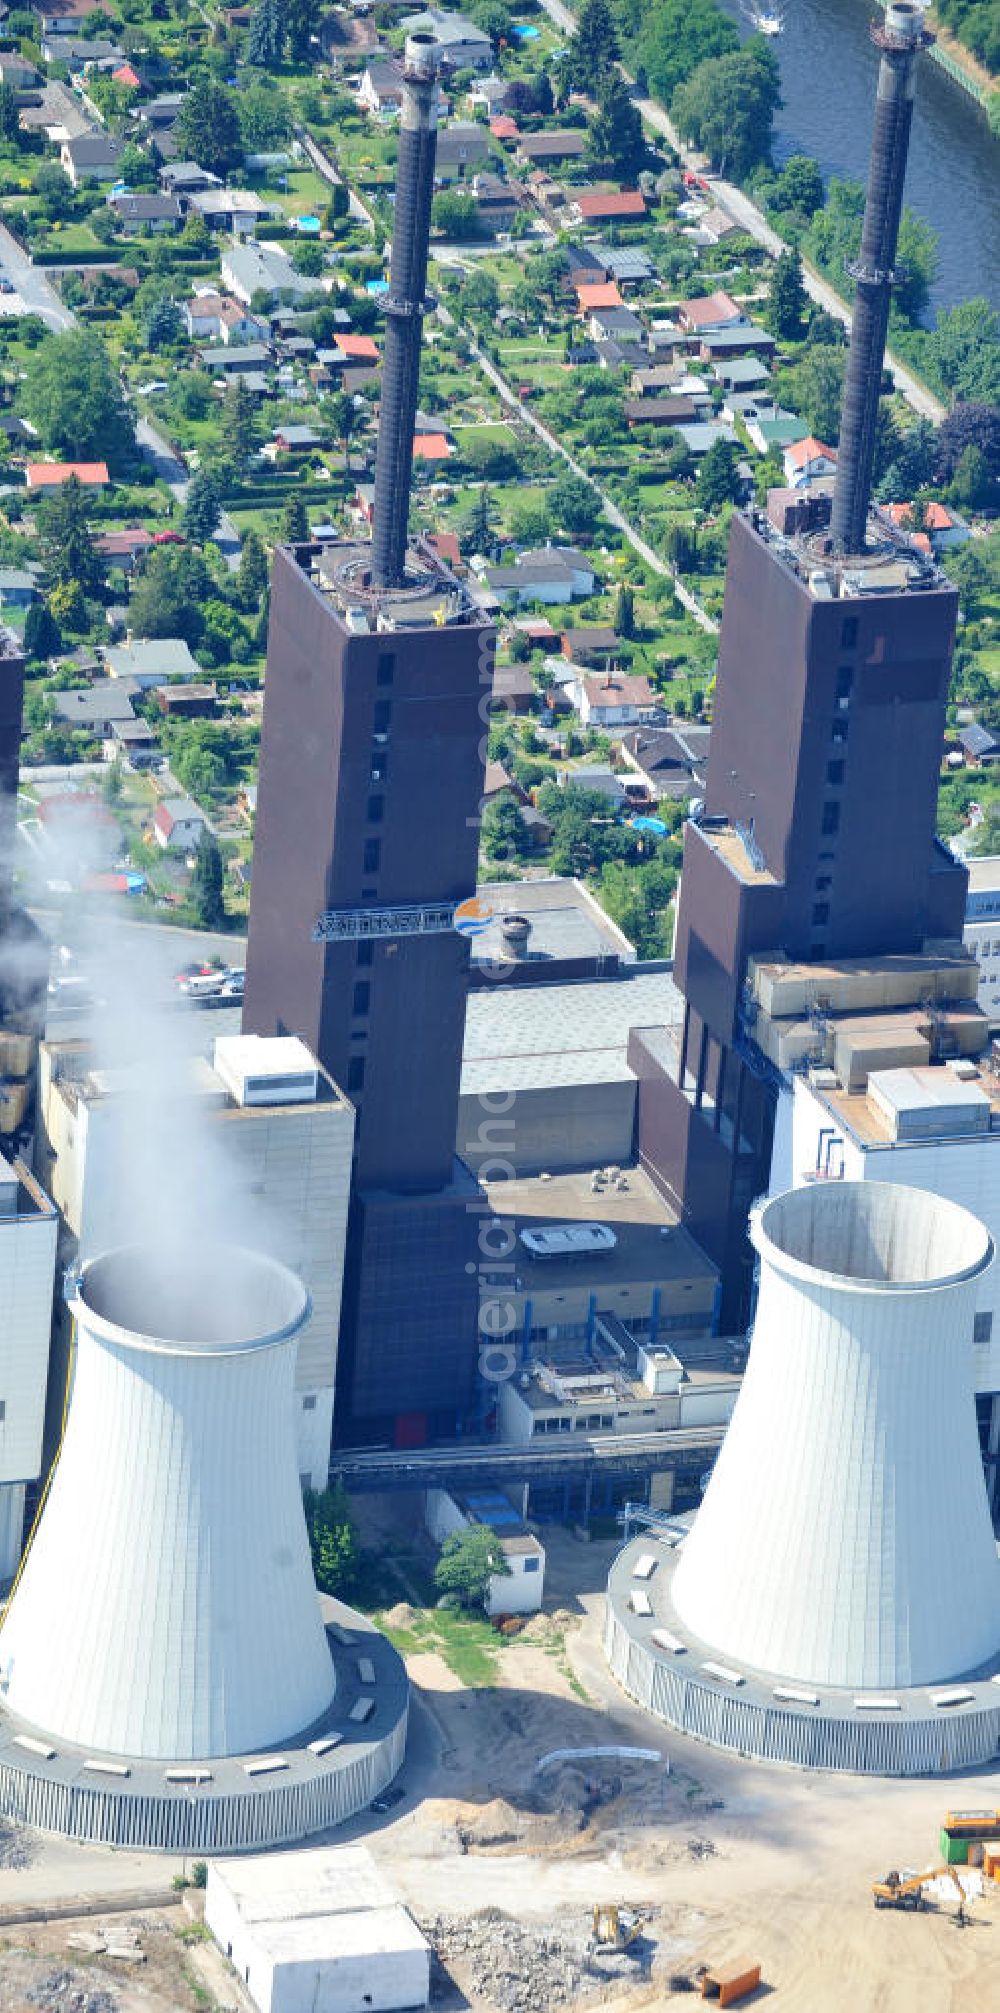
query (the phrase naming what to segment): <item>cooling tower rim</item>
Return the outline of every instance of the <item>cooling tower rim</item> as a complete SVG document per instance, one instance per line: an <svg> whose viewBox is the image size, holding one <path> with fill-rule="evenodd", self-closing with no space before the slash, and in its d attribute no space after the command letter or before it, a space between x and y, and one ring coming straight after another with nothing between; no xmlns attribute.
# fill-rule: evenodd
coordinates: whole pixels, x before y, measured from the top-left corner
<svg viewBox="0 0 1000 2013"><path fill-rule="evenodd" d="M750 1211L749 1234L756 1251L773 1269L810 1287L852 1295L900 1295L923 1296L947 1290L981 1275L994 1262L995 1246L991 1234L972 1211L931 1191L911 1188L904 1184L860 1180L811 1185L788 1190L760 1202ZM775 1233L782 1217L816 1217L847 1197L863 1203L867 1214L887 1216L906 1207L924 1218L928 1233L933 1220L949 1227L957 1243L965 1246L961 1261L925 1277L881 1278L817 1265L785 1249Z"/></svg>
<svg viewBox="0 0 1000 2013"><path fill-rule="evenodd" d="M299 1332L312 1311L312 1300L303 1283L289 1268L269 1256L233 1242L217 1242L197 1255L201 1263L214 1256L238 1265L243 1279L256 1272L261 1289L277 1287L287 1300L286 1318L255 1333L209 1338L158 1335L113 1319L93 1303L96 1291L105 1283L108 1271L127 1264L130 1270L140 1264L149 1247L137 1244L114 1246L88 1260L75 1275L67 1303L79 1327L97 1339L137 1353L203 1359L231 1357L285 1346Z"/></svg>

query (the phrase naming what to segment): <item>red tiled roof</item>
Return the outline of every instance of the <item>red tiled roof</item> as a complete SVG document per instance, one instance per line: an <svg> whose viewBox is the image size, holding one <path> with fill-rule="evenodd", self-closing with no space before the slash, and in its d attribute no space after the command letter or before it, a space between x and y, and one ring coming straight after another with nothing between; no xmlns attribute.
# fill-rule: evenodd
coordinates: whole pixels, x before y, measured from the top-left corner
<svg viewBox="0 0 1000 2013"><path fill-rule="evenodd" d="M576 290L581 309L587 311L624 305L623 299L617 284L610 282L597 283L577 283Z"/></svg>
<svg viewBox="0 0 1000 2013"><path fill-rule="evenodd" d="M27 485L30 489L59 486L75 475L81 485L100 487L107 486L110 480L107 464L103 461L91 463L28 463L26 471Z"/></svg>
<svg viewBox="0 0 1000 2013"><path fill-rule="evenodd" d="M372 338L364 335L338 334L335 339L337 349L344 355L355 360L377 362L379 355L378 347Z"/></svg>
<svg viewBox="0 0 1000 2013"><path fill-rule="evenodd" d="M729 295L723 292L716 292L704 297L700 297L681 303L678 312L679 318L693 329L708 327L720 323L741 321L741 310Z"/></svg>
<svg viewBox="0 0 1000 2013"><path fill-rule="evenodd" d="M130 64L125 63L113 71L112 75L114 81L132 89L141 89L141 79Z"/></svg>
<svg viewBox="0 0 1000 2013"><path fill-rule="evenodd" d="M519 138L519 129L513 117L508 114L500 114L489 121L490 130L495 138L502 140Z"/></svg>
<svg viewBox="0 0 1000 2013"><path fill-rule="evenodd" d="M451 565L461 565L461 552L458 538L456 534L449 532L440 532L428 535L428 542L437 553L442 560Z"/></svg>
<svg viewBox="0 0 1000 2013"><path fill-rule="evenodd" d="M653 691L648 679L643 675L614 672L608 677L601 675L585 676L582 682L591 707L610 707L623 705L648 706L653 704Z"/></svg>
<svg viewBox="0 0 1000 2013"><path fill-rule="evenodd" d="M837 459L837 451L812 436L807 437L785 448L785 458L796 467L804 466L812 460L824 457L836 463Z"/></svg>
<svg viewBox="0 0 1000 2013"><path fill-rule="evenodd" d="M581 193L576 200L578 211L583 218L594 217L641 216L646 214L647 208L644 196L639 191L603 192Z"/></svg>
<svg viewBox="0 0 1000 2013"><path fill-rule="evenodd" d="M413 452L414 458L431 461L447 459L452 451L446 436L442 433L424 433L414 435Z"/></svg>

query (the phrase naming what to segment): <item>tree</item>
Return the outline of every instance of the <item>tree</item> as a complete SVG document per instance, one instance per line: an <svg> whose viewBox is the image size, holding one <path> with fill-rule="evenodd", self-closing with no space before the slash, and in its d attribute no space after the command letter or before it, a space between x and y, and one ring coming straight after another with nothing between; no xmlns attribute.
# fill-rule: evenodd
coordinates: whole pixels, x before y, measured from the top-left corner
<svg viewBox="0 0 1000 2013"><path fill-rule="evenodd" d="M564 69L570 87L594 96L612 70L620 55L620 45L614 20L608 0L585 0L577 20L577 30L567 52Z"/></svg>
<svg viewBox="0 0 1000 2013"><path fill-rule="evenodd" d="M798 154L790 158L779 176L772 195L772 206L779 211L793 210L810 218L822 205L824 200L824 186L819 164L809 156Z"/></svg>
<svg viewBox="0 0 1000 2013"><path fill-rule="evenodd" d="M474 554L488 554L493 550L494 538L495 511L488 488L485 483L475 495L470 512L463 522L460 531L460 543L462 551Z"/></svg>
<svg viewBox="0 0 1000 2013"><path fill-rule="evenodd" d="M510 534L516 543L527 546L542 545L551 534L552 524L550 512L542 502L532 503L515 503L511 509L509 517Z"/></svg>
<svg viewBox="0 0 1000 2013"><path fill-rule="evenodd" d="M330 401L328 409L330 421L335 436L340 443L344 454L346 469L350 471L350 442L358 423L358 410L354 402L354 395L348 392L342 392L335 395Z"/></svg>
<svg viewBox="0 0 1000 2013"><path fill-rule="evenodd" d="M135 435L133 421L104 343L94 330L75 328L46 338L28 360L23 391L23 408L49 448L68 459L82 461L105 459L115 473L130 466L135 461Z"/></svg>
<svg viewBox="0 0 1000 2013"><path fill-rule="evenodd" d="M929 222L907 207L902 214L898 236L896 264L902 276L893 294L893 310L911 322L919 322L926 312L931 288L938 272L938 236Z"/></svg>
<svg viewBox="0 0 1000 2013"><path fill-rule="evenodd" d="M268 565L263 545L257 533L249 528L243 536L239 565L236 580L236 591L240 604L245 610L260 611L265 604L268 590Z"/></svg>
<svg viewBox="0 0 1000 2013"><path fill-rule="evenodd" d="M294 496L286 503L282 523L282 542L293 545L306 543L309 538L309 527L305 503L299 496Z"/></svg>
<svg viewBox="0 0 1000 2013"><path fill-rule="evenodd" d="M323 273L326 261L323 246L314 238L307 237L299 239L293 250L292 260L295 270L304 277L319 278Z"/></svg>
<svg viewBox="0 0 1000 2013"><path fill-rule="evenodd" d="M696 484L696 496L699 507L706 512L716 515L725 503L735 501L739 493L738 448L731 441L721 438L716 440L700 461Z"/></svg>
<svg viewBox="0 0 1000 2013"><path fill-rule="evenodd" d="M199 640L203 626L203 607L210 594L210 577L201 554L193 547L162 546L148 553L143 570L134 584L130 604L130 617L133 628L138 635L151 638L179 637L193 645Z"/></svg>
<svg viewBox="0 0 1000 2013"><path fill-rule="evenodd" d="M182 155L213 173L223 175L242 160L243 146L236 98L228 88L208 77L199 77L184 96L174 130Z"/></svg>
<svg viewBox="0 0 1000 2013"><path fill-rule="evenodd" d="M207 469L200 468L191 479L185 500L182 521L185 535L196 544L203 545L209 541L218 527L222 515L218 483L213 473Z"/></svg>
<svg viewBox="0 0 1000 2013"><path fill-rule="evenodd" d="M769 161L774 115L781 103L779 69L775 53L760 37L754 37L737 52L704 61L674 93L670 108L682 135L709 155L713 167L739 180L759 163Z"/></svg>
<svg viewBox="0 0 1000 2013"><path fill-rule="evenodd" d="M629 639L635 635L634 593L632 588L624 583L619 587L616 599L614 618L614 627L617 634L624 639Z"/></svg>
<svg viewBox="0 0 1000 2013"><path fill-rule="evenodd" d="M289 52L293 58L300 60L308 53L310 42L316 32L322 10L322 0L286 0L286 17Z"/></svg>
<svg viewBox="0 0 1000 2013"><path fill-rule="evenodd" d="M975 445L968 445L960 456L951 485L951 493L958 506L973 510L985 506L995 498L996 484L990 473L985 454L981 448Z"/></svg>
<svg viewBox="0 0 1000 2013"><path fill-rule="evenodd" d="M500 861L515 861L521 859L527 851L526 834L517 802L505 792L486 805L482 815L481 832L482 849L489 859Z"/></svg>
<svg viewBox="0 0 1000 2013"><path fill-rule="evenodd" d="M78 585L85 595L98 596L104 586L105 568L102 556L97 550L88 527L86 497L75 474L39 503L36 513L40 551L47 579L53 586Z"/></svg>
<svg viewBox="0 0 1000 2013"><path fill-rule="evenodd" d="M325 221L328 229L335 230L339 222L350 215L350 196L346 185L342 181L332 185L326 208Z"/></svg>
<svg viewBox="0 0 1000 2013"><path fill-rule="evenodd" d="M939 480L947 482L952 478L966 447L975 446L982 450L991 474L1000 478L1000 406L976 402L957 403L944 420L937 437L937 454L934 472ZM929 480L931 476L927 475L921 479Z"/></svg>
<svg viewBox="0 0 1000 2013"><path fill-rule="evenodd" d="M451 1534L444 1540L434 1571L434 1583L439 1593L456 1597L461 1606L468 1608L485 1606L493 1578L509 1576L510 1569L496 1533L486 1525L473 1524Z"/></svg>
<svg viewBox="0 0 1000 2013"><path fill-rule="evenodd" d="M461 287L460 302L463 312L492 322L497 312L499 304L499 292L495 281L490 273L482 266L476 266Z"/></svg>
<svg viewBox="0 0 1000 2013"><path fill-rule="evenodd" d="M304 1509L316 1585L322 1592L333 1595L350 1593L356 1581L360 1559L359 1545L346 1494L341 1485L317 1493L308 1489L304 1494Z"/></svg>
<svg viewBox="0 0 1000 2013"><path fill-rule="evenodd" d="M41 162L33 176L34 190L40 201L46 221L52 222L70 217L73 212L73 191L68 179L60 167L52 160Z"/></svg>
<svg viewBox="0 0 1000 2013"><path fill-rule="evenodd" d="M61 648L61 635L57 624L46 602L40 599L30 604L26 615L23 636L25 650L29 658L37 660L46 659L56 654Z"/></svg>
<svg viewBox="0 0 1000 2013"><path fill-rule="evenodd" d="M669 104L678 85L688 77L704 59L719 57L739 48L739 36L735 25L712 0L653 0L653 4L642 5L636 9L636 55L647 76L651 94Z"/></svg>
<svg viewBox="0 0 1000 2013"><path fill-rule="evenodd" d="M927 353L943 384L961 400L1000 404L1000 316L984 297L976 297L938 315L936 328L927 340Z"/></svg>
<svg viewBox="0 0 1000 2013"><path fill-rule="evenodd" d="M934 477L939 454L939 436L931 421L918 419L900 433L895 454L879 484L878 493L880 501L897 502L912 499L917 491L929 485Z"/></svg>
<svg viewBox="0 0 1000 2013"><path fill-rule="evenodd" d="M596 166L605 168L620 180L633 180L645 162L646 148L641 118L619 71L612 69L605 78L599 92L597 113L590 125L587 144L589 157Z"/></svg>
<svg viewBox="0 0 1000 2013"><path fill-rule="evenodd" d="M80 584L74 580L65 580L53 586L49 596L49 604L52 615L61 630L78 635L82 634L88 625L88 613L87 604Z"/></svg>
<svg viewBox="0 0 1000 2013"><path fill-rule="evenodd" d="M242 377L237 376L236 380L228 386L224 396L221 420L221 430L224 457L240 482L245 480L255 460L260 437L260 428L256 404L252 393L243 382Z"/></svg>
<svg viewBox="0 0 1000 2013"><path fill-rule="evenodd" d="M471 241L483 236L483 228L478 204L473 196L451 189L444 189L434 197L432 205L432 221L435 228L446 238L461 242Z"/></svg>
<svg viewBox="0 0 1000 2013"><path fill-rule="evenodd" d="M200 927L215 931L224 927L226 916L223 896L224 870L220 847L215 835L204 829L198 843L191 887L192 904Z"/></svg>
<svg viewBox="0 0 1000 2013"><path fill-rule="evenodd" d="M801 259L797 251L790 249L781 253L776 260L771 274L765 317L766 325L778 339L793 340L801 336L803 318L807 304L807 297L803 281Z"/></svg>
<svg viewBox="0 0 1000 2013"><path fill-rule="evenodd" d="M212 248L212 234L206 219L198 209L190 208L180 235L180 243L186 247L204 254L210 253Z"/></svg>
<svg viewBox="0 0 1000 2013"><path fill-rule="evenodd" d="M0 85L0 140L5 144L19 146L21 139L18 102L12 86L5 82Z"/></svg>
<svg viewBox="0 0 1000 2013"><path fill-rule="evenodd" d="M249 153L267 152L281 147L291 136L291 121L286 102L281 93L270 82L256 85L240 92L238 104L238 114L244 149Z"/></svg>
<svg viewBox="0 0 1000 2013"><path fill-rule="evenodd" d="M779 374L779 393L801 417L815 437L834 446L839 437L846 354L844 348L810 344L797 363Z"/></svg>
<svg viewBox="0 0 1000 2013"><path fill-rule="evenodd" d="M151 353L170 346L180 339L184 332L184 325L180 309L172 298L162 295L151 303L144 320L142 334L145 348Z"/></svg>
<svg viewBox="0 0 1000 2013"><path fill-rule="evenodd" d="M277 69L280 65L286 34L285 10L281 0L258 0L251 17L247 47L248 62L256 68L268 71Z"/></svg>
<svg viewBox="0 0 1000 2013"><path fill-rule="evenodd" d="M601 503L591 484L570 470L556 478L547 495L547 504L553 520L563 529L574 535L587 536L595 531L601 515Z"/></svg>

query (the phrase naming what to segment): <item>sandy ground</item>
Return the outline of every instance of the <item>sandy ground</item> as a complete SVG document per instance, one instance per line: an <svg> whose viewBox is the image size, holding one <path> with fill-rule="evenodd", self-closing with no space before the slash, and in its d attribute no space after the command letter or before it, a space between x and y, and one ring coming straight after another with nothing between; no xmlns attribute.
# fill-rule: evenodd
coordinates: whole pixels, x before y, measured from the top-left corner
<svg viewBox="0 0 1000 2013"><path fill-rule="evenodd" d="M954 1900L942 1897L921 1914L873 1910L869 1883L892 1865L921 1868L937 1863L938 1826L950 1805L1000 1806L1000 1771L900 1783L818 1775L743 1763L676 1736L630 1705L610 1679L600 1647L601 1593L612 1545L586 1545L547 1527L546 1608L558 1610L564 1646L514 1643L504 1650L495 1687L465 1691L435 1654L412 1657L413 1710L402 1803L382 1819L367 1814L334 1835L340 1843L364 1837L420 1921L499 1910L543 1937L596 1902L640 1904L655 1909L653 1979L585 1996L606 2013L684 2002L668 1989L670 1974L743 1956L759 1961L775 2004L791 2013L943 2013L1000 2007L1000 1887L972 1902L970 1926L958 1927ZM27 1866L0 1865L0 1907L80 1892L105 1893L170 1883L171 1862L31 1839ZM669 1763L585 1763L535 1769L548 1751L617 1743L652 1748ZM155 2013L192 2003L186 1996L152 1998L150 1977L116 1982L121 2013ZM438 2003L494 2013L488 1983L455 1961L452 1992ZM11 1997L13 1959L0 1954L0 2013L28 2013L31 2002ZM50 1925L43 1934L65 1949L64 1925ZM8 1931L10 1941L39 1940L34 1929Z"/></svg>

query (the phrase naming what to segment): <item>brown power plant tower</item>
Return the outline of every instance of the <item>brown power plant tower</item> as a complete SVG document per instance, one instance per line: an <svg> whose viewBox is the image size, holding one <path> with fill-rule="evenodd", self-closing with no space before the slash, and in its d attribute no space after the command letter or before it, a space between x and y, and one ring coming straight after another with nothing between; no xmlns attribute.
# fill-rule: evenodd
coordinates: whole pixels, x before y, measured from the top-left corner
<svg viewBox="0 0 1000 2013"><path fill-rule="evenodd" d="M723 1323L736 1326L745 1314L751 1273L746 1231L749 1204L767 1188L778 1077L754 1040L746 980L751 954L806 963L920 951L929 940L961 940L967 872L936 838L936 801L957 610L957 592L933 562L871 511L872 458L917 58L926 38L919 7L896 0L872 35L882 54L872 152L835 489L771 492L766 514L753 509L733 518L718 663L717 692L703 810L687 827L673 974L686 1002L679 1028L633 1031L628 1057L639 1079L639 1149L642 1160L723 1274Z"/></svg>
<svg viewBox="0 0 1000 2013"><path fill-rule="evenodd" d="M244 1019L245 1032L301 1036L357 1107L357 1133L338 1379L337 1430L340 1439L389 1439L401 1446L453 1431L469 1417L477 1353L477 1183L454 1155L470 945L454 926L456 907L475 894L486 725L492 689L494 633L427 542L408 543L410 485L435 157L439 50L431 38L414 35L407 43L371 542L279 549L274 558Z"/></svg>

